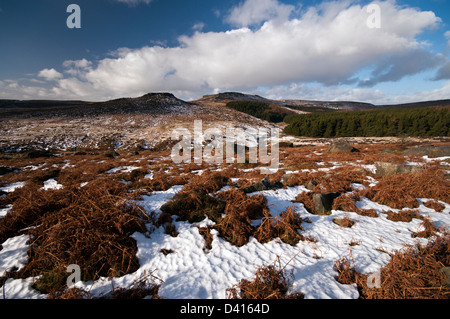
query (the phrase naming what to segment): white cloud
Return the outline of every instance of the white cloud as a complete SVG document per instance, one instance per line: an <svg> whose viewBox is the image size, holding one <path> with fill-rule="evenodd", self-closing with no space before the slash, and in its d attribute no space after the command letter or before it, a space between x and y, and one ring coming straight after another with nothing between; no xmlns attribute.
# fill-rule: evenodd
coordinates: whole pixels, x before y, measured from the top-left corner
<svg viewBox="0 0 450 319"><path fill-rule="evenodd" d="M191 36L183 36L179 38L180 46L169 48L155 46L132 50L128 49L116 50L116 58L100 60L98 66L85 74L86 80L94 87L122 94L163 90L197 90L204 88L229 90L238 88L243 89L261 86L270 86L296 82L316 82L332 85L347 81L362 68L378 63L372 82L396 80L412 73L418 72L433 62L433 55L422 48L414 37L428 28L435 27L440 21L433 13L398 7L393 2L382 2L381 6L385 21L383 29L370 29L366 27L367 14L366 9L358 5L346 6L340 3L326 3L316 7L309 8L302 16L277 22L267 21L258 29L252 30L245 27L224 32L198 32ZM419 56L425 61L418 65L394 67L404 61L404 56Z"/></svg>
<svg viewBox="0 0 450 319"><path fill-rule="evenodd" d="M63 75L54 69L53 68L51 69L44 69L39 72L38 76L43 78L47 80L48 81L53 81L59 79L63 77Z"/></svg>
<svg viewBox="0 0 450 319"><path fill-rule="evenodd" d="M432 90L422 91L418 90L414 91L407 91L399 93L389 93L379 89L353 88L345 88L337 86L333 86L313 85L301 83L293 83L287 86L275 86L265 90L257 89L246 93L255 94L272 99L284 99L286 100L293 99L327 101L356 101L370 103L377 105L381 105L398 104L414 102L449 99L450 95L450 80L443 83L441 87Z"/></svg>
<svg viewBox="0 0 450 319"><path fill-rule="evenodd" d="M65 73L69 74L73 76L77 76L82 77L87 71L91 70L92 64L92 62L85 59L80 59L82 60L67 60L63 62L63 66L65 69Z"/></svg>
<svg viewBox="0 0 450 319"><path fill-rule="evenodd" d="M386 93L380 90L353 88L343 88L336 86L313 85L301 83L292 83L286 86L281 85L272 87L266 90L258 89L250 93L263 96L271 99L280 100L298 99L307 100L334 101L355 101L379 104L385 103L388 99Z"/></svg>
<svg viewBox="0 0 450 319"><path fill-rule="evenodd" d="M382 29L371 29L366 26L369 15L365 7L349 2L328 2L296 12L293 7L282 4L274 0L248 0L230 11L228 21L244 26L223 32L211 32L197 31L191 36L181 36L177 47L164 47L156 45L135 49L123 48L115 51L111 58L104 59L95 64L88 60L66 61L63 65L67 77L62 79L62 74L53 69L45 71L41 76L58 80L57 85L47 90L49 96L98 100L127 96L137 96L148 92L169 91L183 98L198 97L204 93L227 90L250 91L262 86L278 88L305 83L320 83L326 86L336 86L343 83L359 83L362 87L386 81L398 81L404 77L434 67L441 62L440 58L426 49L415 37L428 29L437 27L441 21L434 13L400 6L393 1L378 2L382 11ZM374 100L382 98L377 90L371 98L367 88L356 88L344 93L359 100L365 97ZM368 68L373 70L367 82L356 77L360 70ZM409 58L414 58L415 63L408 63ZM244 25L257 26L252 30ZM320 93L327 95L325 89Z"/></svg>
<svg viewBox="0 0 450 319"><path fill-rule="evenodd" d="M284 20L288 19L294 9L294 7L290 5L286 5L281 3L276 0L247 0L232 9L229 15L225 20L235 26L244 27L252 25L259 24L264 21L277 19Z"/></svg>
<svg viewBox="0 0 450 319"><path fill-rule="evenodd" d="M197 22L199 23L195 23L192 27L193 30L195 31L199 31L203 30L203 29L205 26L206 25L202 22Z"/></svg>
<svg viewBox="0 0 450 319"><path fill-rule="evenodd" d="M448 31L444 33L444 36L447 38L448 42L447 43L449 47L450 45L450 31Z"/></svg>
<svg viewBox="0 0 450 319"><path fill-rule="evenodd" d="M82 60L67 60L63 62L63 66L66 67L71 67L82 68L84 69L89 68L92 64L93 63L85 59L80 59Z"/></svg>

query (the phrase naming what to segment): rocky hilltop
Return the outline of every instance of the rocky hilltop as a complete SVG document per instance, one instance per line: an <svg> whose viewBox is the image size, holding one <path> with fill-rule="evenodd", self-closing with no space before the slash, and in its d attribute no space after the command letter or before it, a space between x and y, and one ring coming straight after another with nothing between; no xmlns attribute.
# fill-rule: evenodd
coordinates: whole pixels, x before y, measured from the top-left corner
<svg viewBox="0 0 450 319"><path fill-rule="evenodd" d="M123 98L102 102L70 101L33 101L0 100L0 116L4 117L15 116L85 116L90 115L113 114L142 113L169 113L178 111L182 108L187 108L192 104L176 98L172 93L150 93L140 97L134 98Z"/></svg>

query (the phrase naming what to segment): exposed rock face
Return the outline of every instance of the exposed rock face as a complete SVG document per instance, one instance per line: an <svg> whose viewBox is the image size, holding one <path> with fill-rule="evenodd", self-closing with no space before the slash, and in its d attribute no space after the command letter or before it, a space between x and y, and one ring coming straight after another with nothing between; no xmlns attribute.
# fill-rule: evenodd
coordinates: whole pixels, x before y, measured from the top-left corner
<svg viewBox="0 0 450 319"><path fill-rule="evenodd" d="M335 153L336 152L359 152L359 150L355 148L346 142L341 141L337 141L332 143L327 150L327 152Z"/></svg>
<svg viewBox="0 0 450 319"><path fill-rule="evenodd" d="M259 191L274 189L282 188L284 186L280 183L276 183L272 184L270 181L269 177L267 177L263 179L263 180L248 187L243 188L244 193L251 193Z"/></svg>
<svg viewBox="0 0 450 319"><path fill-rule="evenodd" d="M445 145L439 146L430 145L426 146L421 146L408 149L403 152L403 155L419 155L423 156L440 157L450 156L450 145Z"/></svg>
<svg viewBox="0 0 450 319"><path fill-rule="evenodd" d="M405 149L396 147L392 148L387 148L380 153L385 154L408 155L414 155L434 157L443 157L450 156L450 145L442 145L438 146L432 145L425 145L423 146L409 147Z"/></svg>
<svg viewBox="0 0 450 319"><path fill-rule="evenodd" d="M415 165L410 165L398 164L386 162L376 162L375 164L376 170L376 174L383 177L387 176L391 176L397 174L413 173L423 171L423 168L419 166Z"/></svg>
<svg viewBox="0 0 450 319"><path fill-rule="evenodd" d="M294 147L294 144L291 142L290 142L283 141L279 142L279 147L283 147L292 148Z"/></svg>
<svg viewBox="0 0 450 319"><path fill-rule="evenodd" d="M325 193L321 194L319 193L313 194L314 212L316 214L326 214L332 210L333 203L335 199L341 195L341 194L336 192L334 193Z"/></svg>

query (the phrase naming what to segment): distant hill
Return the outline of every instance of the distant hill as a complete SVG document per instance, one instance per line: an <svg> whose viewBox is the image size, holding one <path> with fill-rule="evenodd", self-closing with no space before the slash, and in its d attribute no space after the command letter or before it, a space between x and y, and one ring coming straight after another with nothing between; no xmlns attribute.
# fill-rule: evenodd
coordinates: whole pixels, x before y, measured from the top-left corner
<svg viewBox="0 0 450 319"><path fill-rule="evenodd" d="M377 106L377 108L391 109L392 108L398 109L403 108L409 108L430 107L446 107L450 106L450 99L446 99L448 100L439 100L431 101L419 102L403 104L391 105L385 105Z"/></svg>
<svg viewBox="0 0 450 319"><path fill-rule="evenodd" d="M89 102L79 101L69 101L47 100L0 100L0 109L26 108L30 109L31 108L37 109L42 108L61 107L65 107L84 106Z"/></svg>
<svg viewBox="0 0 450 319"><path fill-rule="evenodd" d="M150 93L143 96L135 98L123 98L102 102L68 101L46 100L31 100L27 101L13 100L0 100L0 116L6 117L9 116L40 116L48 114L54 116L73 116L86 115L113 114L140 113L170 112L175 108L186 107L192 104L176 98L172 93Z"/></svg>
<svg viewBox="0 0 450 319"><path fill-rule="evenodd" d="M368 103L357 102L347 101L319 101L297 100L283 100L282 102L286 104L286 106L294 108L308 112L309 111L313 112L328 111L332 110L337 111L344 111L365 110L376 109L377 107L376 105Z"/></svg>
<svg viewBox="0 0 450 319"><path fill-rule="evenodd" d="M175 109L187 108L195 104L202 106L225 106L231 102L258 102L266 104L270 107L271 114L283 115L296 113L298 114L324 112L351 111L362 110L385 109L416 108L421 107L450 106L450 100L429 101L395 105L376 105L368 103L349 101L321 101L299 100L274 100L265 98L258 95L253 95L236 92L225 92L212 95L205 95L199 100L188 102L179 99L170 93L151 93L135 98L123 98L102 102L47 100L0 100L0 117L17 116L30 116L50 114L60 115L65 114L84 115L95 114L115 114L159 112L170 112Z"/></svg>
<svg viewBox="0 0 450 319"><path fill-rule="evenodd" d="M428 107L443 106L450 106L450 99L446 100L442 100L419 102L403 104L383 105L377 105L369 103L352 101L326 101L304 100L274 100L265 98L258 95L253 95L236 92L225 92L212 95L206 95L201 99L193 102L218 102L241 101L256 101L288 107L299 110L309 111L340 110L360 110L385 109Z"/></svg>

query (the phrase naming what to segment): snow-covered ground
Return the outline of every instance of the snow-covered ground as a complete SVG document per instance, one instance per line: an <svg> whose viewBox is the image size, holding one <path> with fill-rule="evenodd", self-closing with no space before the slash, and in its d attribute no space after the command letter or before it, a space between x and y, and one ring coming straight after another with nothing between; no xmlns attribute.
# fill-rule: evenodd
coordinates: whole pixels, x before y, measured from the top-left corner
<svg viewBox="0 0 450 319"><path fill-rule="evenodd" d="M359 294L355 285L342 285L335 280L337 273L333 268L335 261L342 257L351 256L357 269L364 273L375 273L389 261L389 253L403 248L404 244L427 243L426 239L413 239L411 234L420 230L420 220L414 219L410 222L394 222L387 219L387 215L380 213L387 210L399 211L376 203L364 198L356 204L361 209L376 209L380 214L379 218L364 217L352 212L333 211L331 215L323 216L309 214L300 203L292 202L299 193L307 191L302 185L283 189L258 192L251 195L263 194L267 199L271 213L277 215L292 205L300 213L302 218L309 218L312 223L303 223L303 235L314 238L317 242L301 241L295 246L288 245L277 239L263 245L251 237L249 243L239 248L220 238L215 230L210 231L213 236L212 249L207 252L203 249L204 239L197 228L214 223L207 219L197 224L191 224L187 222L173 222L179 234L176 238L165 234L163 227L153 230L149 236L137 232L132 236L137 242L140 267L137 272L118 278L103 278L94 282L77 282L77 287L83 288L93 295L101 295L110 291L112 287L127 287L144 275L150 272L161 280L159 295L164 298L175 299L221 299L226 297L226 290L244 278L251 278L259 266L272 264L278 257L282 266L292 273L294 278L292 290L303 292L308 299L349 299L358 298ZM0 252L0 271L22 266L26 263L28 244L28 237L24 235L8 239ZM5 282L4 291L6 298L46 298L31 288L33 278L19 280L9 279ZM148 212L159 213L161 206L181 190L184 186L175 186L168 190L157 192L143 197L139 203ZM450 226L450 205L444 203L445 209L441 214L423 205L428 199L419 199L421 204L419 208L421 214L428 217L439 226ZM352 228L343 228L332 222L334 218L346 216L357 222ZM167 255L160 253L162 248L175 251ZM357 189L361 185L354 185Z"/></svg>

